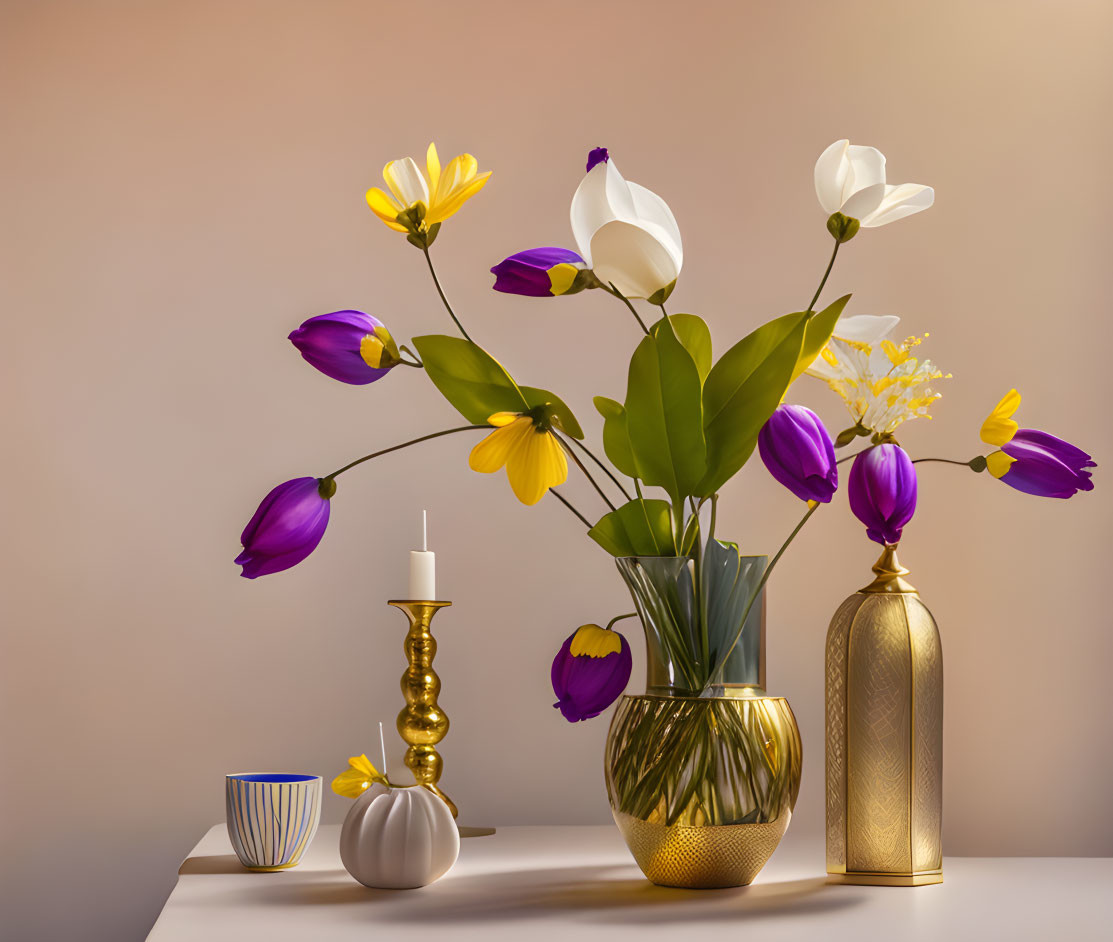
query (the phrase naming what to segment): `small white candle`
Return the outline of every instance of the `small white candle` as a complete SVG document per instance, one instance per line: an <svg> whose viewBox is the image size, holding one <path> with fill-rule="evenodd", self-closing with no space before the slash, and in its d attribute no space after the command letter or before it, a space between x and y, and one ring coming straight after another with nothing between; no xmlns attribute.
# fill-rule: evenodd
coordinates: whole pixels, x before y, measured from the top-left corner
<svg viewBox="0 0 1113 942"><path fill-rule="evenodd" d="M410 571L409 596L410 600L427 601L436 601L435 574L435 554L428 550L427 539L427 512L423 510L423 547L421 551L410 551Z"/></svg>

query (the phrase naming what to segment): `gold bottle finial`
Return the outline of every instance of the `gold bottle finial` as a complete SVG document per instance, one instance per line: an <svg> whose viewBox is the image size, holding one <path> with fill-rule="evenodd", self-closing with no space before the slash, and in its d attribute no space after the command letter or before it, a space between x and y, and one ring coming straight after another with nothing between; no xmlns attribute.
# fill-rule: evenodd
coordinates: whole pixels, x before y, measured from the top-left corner
<svg viewBox="0 0 1113 942"><path fill-rule="evenodd" d="M858 591L869 594L917 594L917 590L902 577L910 572L900 564L896 554L897 544L886 545L878 560L871 569L877 575L873 582Z"/></svg>

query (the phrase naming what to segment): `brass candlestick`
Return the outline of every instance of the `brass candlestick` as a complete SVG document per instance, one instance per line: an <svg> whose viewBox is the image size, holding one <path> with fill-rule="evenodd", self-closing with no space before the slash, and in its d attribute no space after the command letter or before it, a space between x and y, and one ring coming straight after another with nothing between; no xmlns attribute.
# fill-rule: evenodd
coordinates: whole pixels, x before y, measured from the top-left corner
<svg viewBox="0 0 1113 942"><path fill-rule="evenodd" d="M408 746L404 761L418 783L427 787L444 800L455 818L458 812L456 806L436 785L441 777L443 762L435 747L449 731L449 720L437 702L442 683L432 666L437 649L437 643L430 630L431 621L437 610L453 603L445 601L392 600L387 603L403 611L411 622L403 645L409 665L399 682L407 704L397 717L397 730Z"/></svg>

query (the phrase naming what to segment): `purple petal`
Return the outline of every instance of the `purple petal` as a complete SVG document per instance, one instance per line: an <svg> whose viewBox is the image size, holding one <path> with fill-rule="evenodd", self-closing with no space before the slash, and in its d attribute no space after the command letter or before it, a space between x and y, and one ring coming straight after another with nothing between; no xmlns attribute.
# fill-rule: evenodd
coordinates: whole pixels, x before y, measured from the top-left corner
<svg viewBox="0 0 1113 942"><path fill-rule="evenodd" d="M1030 495L1066 499L1081 490L1088 491L1093 489L1091 474L1086 468L1096 466L1088 454L1054 436L1033 430L1023 430L1001 448L1004 452L1015 459L1001 479L1005 483L1017 490Z"/></svg>
<svg viewBox="0 0 1113 942"><path fill-rule="evenodd" d="M914 467L907 455L898 445L887 443L872 448L856 457L851 470L848 488L850 505L853 513L866 527L869 538L880 543L899 543L903 528L911 519L915 511L917 495L917 481Z"/></svg>
<svg viewBox="0 0 1113 942"><path fill-rule="evenodd" d="M559 247L543 247L523 251L510 256L491 269L496 278L493 289L501 292L532 297L552 297L552 283L548 273L549 269L560 264L584 264L584 260L576 253Z"/></svg>
<svg viewBox="0 0 1113 942"><path fill-rule="evenodd" d="M558 699L554 706L560 709L563 716L571 722L590 719L609 707L627 686L632 668L632 657L628 642L620 633L621 649L602 658L583 656L575 657L569 652L574 633L564 643L553 662L551 670L552 686Z"/></svg>
<svg viewBox="0 0 1113 942"><path fill-rule="evenodd" d="M759 433L758 443L760 455L771 475L800 499L825 503L830 501L838 485L838 474L833 445L829 435L818 416L805 407L783 403L773 414Z"/></svg>
<svg viewBox="0 0 1113 942"><path fill-rule="evenodd" d="M243 549L234 562L243 567L242 576L251 578L287 569L305 559L320 543L328 524L331 503L320 495L318 478L304 477L285 482L272 489L262 501L240 536Z"/></svg>
<svg viewBox="0 0 1113 942"><path fill-rule="evenodd" d="M368 365L361 355L360 346L363 339L384 324L376 318L360 311L349 310L316 316L307 320L290 334L289 339L307 362L329 377L352 385L365 385L380 379L389 372L390 368L374 368Z"/></svg>
<svg viewBox="0 0 1113 942"><path fill-rule="evenodd" d="M609 156L608 149L604 147L598 147L591 150L589 153L586 166L586 171L589 172L597 165L609 161Z"/></svg>

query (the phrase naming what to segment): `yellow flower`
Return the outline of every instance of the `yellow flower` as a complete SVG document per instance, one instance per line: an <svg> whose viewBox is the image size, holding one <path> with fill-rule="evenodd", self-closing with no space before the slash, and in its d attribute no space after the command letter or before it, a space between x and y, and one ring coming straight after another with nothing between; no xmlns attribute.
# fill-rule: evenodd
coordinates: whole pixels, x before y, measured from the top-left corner
<svg viewBox="0 0 1113 942"><path fill-rule="evenodd" d="M930 387L934 380L951 377L938 370L930 360L916 358L911 352L923 342L921 338L909 337L899 345L887 340L873 343L833 336L807 373L826 380L831 389L844 399L855 422L863 427L882 434L892 434L901 423L920 417L930 418L928 408L941 396Z"/></svg>
<svg viewBox="0 0 1113 942"><path fill-rule="evenodd" d="M509 482L515 494L522 503L529 505L536 504L550 488L564 483L567 478L567 462L559 442L550 429L539 423L530 415L501 411L489 417L488 422L497 428L473 448L469 458L469 465L472 470L483 473L497 472L505 465Z"/></svg>
<svg viewBox="0 0 1113 942"><path fill-rule="evenodd" d="M1016 459L999 448L1011 441L1019 429L1019 424L1011 418L1021 404L1021 395L1014 387L1003 397L983 423L980 433L981 440L987 444L998 446L998 450L987 456L986 460L988 469L993 477L1000 479L1007 473Z"/></svg>
<svg viewBox="0 0 1113 942"><path fill-rule="evenodd" d="M332 782L332 788L335 793L343 797L357 798L375 782L389 786L386 776L378 771L365 754L349 758L349 769L337 776Z"/></svg>
<svg viewBox="0 0 1113 942"><path fill-rule="evenodd" d="M425 175L410 156L389 162L384 169L383 176L390 192L374 187L368 190L366 196L369 207L388 227L401 232L413 232L413 226L399 220L399 215L422 204L414 223L426 231L454 214L465 202L485 185L490 172L479 174L477 160L470 153L454 157L442 171L435 145L430 143L427 153Z"/></svg>

